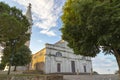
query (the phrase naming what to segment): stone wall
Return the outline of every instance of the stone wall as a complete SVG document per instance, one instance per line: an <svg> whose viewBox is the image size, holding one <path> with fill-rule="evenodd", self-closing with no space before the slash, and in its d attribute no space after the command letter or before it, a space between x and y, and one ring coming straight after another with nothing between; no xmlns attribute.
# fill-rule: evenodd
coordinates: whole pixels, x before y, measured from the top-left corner
<svg viewBox="0 0 120 80"><path fill-rule="evenodd" d="M0 80L63 80L63 76L61 75L40 75L42 76L38 75L15 75L9 76L5 75L7 76L0 76Z"/></svg>

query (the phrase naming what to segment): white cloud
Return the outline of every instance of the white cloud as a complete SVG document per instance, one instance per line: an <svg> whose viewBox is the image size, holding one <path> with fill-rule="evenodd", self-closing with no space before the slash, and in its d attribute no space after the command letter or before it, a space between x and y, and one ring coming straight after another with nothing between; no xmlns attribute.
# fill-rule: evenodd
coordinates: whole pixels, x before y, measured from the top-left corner
<svg viewBox="0 0 120 80"><path fill-rule="evenodd" d="M40 43L44 42L41 40L40 40L36 40Z"/></svg>
<svg viewBox="0 0 120 80"><path fill-rule="evenodd" d="M57 35L53 32L55 31L48 31L47 29L45 30L40 31L40 33L47 34L49 36L55 36Z"/></svg>
<svg viewBox="0 0 120 80"><path fill-rule="evenodd" d="M32 5L33 18L35 22L34 23L35 26L39 27L41 31L40 32L40 33L45 34L51 36L56 36L54 31L50 30L52 28L56 26L57 24L57 20L58 20L60 15L61 15L62 10L62 6L65 1L66 0L56 0L58 1L52 0L34 0L36 1L32 0L12 0L15 1L22 5L26 7L28 6L28 3L31 3Z"/></svg>
<svg viewBox="0 0 120 80"><path fill-rule="evenodd" d="M106 74L111 74L112 73L113 74L117 69L118 71L118 67L115 57L111 55L106 55L104 56L103 54L99 54L98 56L92 59L93 63L93 70L99 72L97 73Z"/></svg>

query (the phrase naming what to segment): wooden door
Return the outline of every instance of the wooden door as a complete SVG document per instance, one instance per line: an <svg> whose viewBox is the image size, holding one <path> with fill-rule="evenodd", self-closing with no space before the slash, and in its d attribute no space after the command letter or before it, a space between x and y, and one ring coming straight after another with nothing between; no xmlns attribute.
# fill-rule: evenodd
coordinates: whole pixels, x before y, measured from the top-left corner
<svg viewBox="0 0 120 80"><path fill-rule="evenodd" d="M84 64L84 72L86 72L86 66Z"/></svg>
<svg viewBox="0 0 120 80"><path fill-rule="evenodd" d="M59 63L57 63L57 72L61 72L61 64Z"/></svg>
<svg viewBox="0 0 120 80"><path fill-rule="evenodd" d="M71 61L71 69L74 74L75 72L75 61Z"/></svg>

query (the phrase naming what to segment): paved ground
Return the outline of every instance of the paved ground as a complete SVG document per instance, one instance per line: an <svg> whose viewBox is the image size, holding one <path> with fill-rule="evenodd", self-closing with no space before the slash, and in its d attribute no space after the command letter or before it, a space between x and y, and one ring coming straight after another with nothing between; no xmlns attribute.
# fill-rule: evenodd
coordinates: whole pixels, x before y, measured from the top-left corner
<svg viewBox="0 0 120 80"><path fill-rule="evenodd" d="M64 75L64 80L120 80L120 78L118 78L118 75L91 75L93 76L87 75Z"/></svg>
<svg viewBox="0 0 120 80"><path fill-rule="evenodd" d="M118 75L65 75L63 76L64 80L120 80L120 78L118 78ZM16 72L11 72L11 74L22 74L22 72L18 72L20 71ZM7 74L7 71L0 71L0 74Z"/></svg>

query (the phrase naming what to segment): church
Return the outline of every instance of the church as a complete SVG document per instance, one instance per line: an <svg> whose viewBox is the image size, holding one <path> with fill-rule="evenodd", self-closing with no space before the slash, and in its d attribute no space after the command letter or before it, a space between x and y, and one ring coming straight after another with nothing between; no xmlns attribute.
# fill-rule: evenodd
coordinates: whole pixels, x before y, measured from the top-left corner
<svg viewBox="0 0 120 80"><path fill-rule="evenodd" d="M32 60L32 66L31 66L33 70L37 70L42 71L47 74L50 73L87 73L87 74L92 72L92 62L90 57L86 57L79 55L75 55L72 49L67 46L68 43L66 41L62 40L58 41L57 43L53 44L45 44L45 48L44 48L36 53L34 55L33 53Z"/></svg>
<svg viewBox="0 0 120 80"><path fill-rule="evenodd" d="M58 41L57 43L53 44L45 44L45 48L44 48L36 53L32 55L32 59L31 66L20 66L16 69L19 70L29 70L26 68L30 67L30 69L35 70L42 71L47 74L50 73L91 73L92 71L92 62L90 57L86 57L79 55L75 55L72 49L67 46L68 43L66 41L62 40ZM32 23L31 6L31 4L29 4L26 14L26 18L27 18L30 24L30 28L28 29L28 33L30 33L31 35ZM30 41L28 41L27 40L26 44L29 48ZM5 68L5 70L8 70L8 68Z"/></svg>

